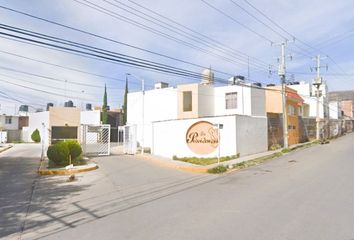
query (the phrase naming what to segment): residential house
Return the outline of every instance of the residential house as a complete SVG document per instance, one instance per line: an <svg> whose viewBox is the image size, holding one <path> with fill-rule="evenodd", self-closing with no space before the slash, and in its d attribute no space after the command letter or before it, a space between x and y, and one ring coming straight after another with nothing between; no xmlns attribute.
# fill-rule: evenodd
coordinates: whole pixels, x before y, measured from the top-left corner
<svg viewBox="0 0 354 240"><path fill-rule="evenodd" d="M28 116L0 115L0 131L2 132L1 136L2 142L17 142L21 141L22 137L22 128L28 126Z"/></svg>
<svg viewBox="0 0 354 240"><path fill-rule="evenodd" d="M287 115L288 135L288 144L291 145L296 144L300 142L301 134L299 120L299 116L303 116L302 115L304 111L305 113L308 106L303 104L304 102L303 98L297 93L297 91L287 86L285 87L286 94L286 111ZM268 114L269 122L270 126L267 126L271 129L273 128L282 129L283 127L281 114L283 113L282 96L282 86L268 86L266 93L266 111ZM275 140L269 141L273 144L283 144L283 131L278 131L278 132ZM272 118L279 119L279 121L273 121ZM272 126L273 123L276 126Z"/></svg>
<svg viewBox="0 0 354 240"><path fill-rule="evenodd" d="M305 81L300 81L302 82L294 82L287 86L297 91L297 93L304 101L308 106L303 109L304 113L308 113L308 117L316 118L317 116L317 99L316 95L317 89L313 84L304 82ZM322 83L319 88L319 118L323 120L324 119L329 116L328 97L327 99L328 88L326 84Z"/></svg>
<svg viewBox="0 0 354 240"><path fill-rule="evenodd" d="M154 154L171 158L175 155L179 157L214 157L218 154L217 150L220 146L220 156L227 156L240 154L245 155L267 150L267 122L265 108L265 93L264 89L248 84L242 83L242 79L237 83L230 80L230 84L226 86L214 86L213 81L213 74L206 69L203 73L203 78L201 83L179 85L175 87L169 87L165 84L157 84L154 89L141 92L128 93L127 125L136 131L134 138L143 149L148 148Z"/></svg>

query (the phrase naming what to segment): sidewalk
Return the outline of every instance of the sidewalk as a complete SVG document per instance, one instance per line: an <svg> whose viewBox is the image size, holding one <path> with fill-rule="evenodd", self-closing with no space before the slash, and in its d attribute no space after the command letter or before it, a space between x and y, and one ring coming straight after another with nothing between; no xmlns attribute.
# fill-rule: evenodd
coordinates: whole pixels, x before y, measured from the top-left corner
<svg viewBox="0 0 354 240"><path fill-rule="evenodd" d="M0 143L0 153L7 150L8 149L12 147L12 145L8 144L6 144Z"/></svg>
<svg viewBox="0 0 354 240"><path fill-rule="evenodd" d="M219 165L224 165L226 166L244 162L264 157L271 156L275 153L282 152L283 149L279 149L272 151L268 151L250 155L244 156L239 157L239 158L227 161L220 162L220 164L216 163L208 165L198 165L190 163L177 160L173 160L168 158L149 154L140 155L142 159L150 161L161 166L177 169L190 172L202 173L206 173L210 169L218 166ZM290 146L289 149L293 150L301 148L305 146L314 143L312 142L305 142L307 143L302 143Z"/></svg>

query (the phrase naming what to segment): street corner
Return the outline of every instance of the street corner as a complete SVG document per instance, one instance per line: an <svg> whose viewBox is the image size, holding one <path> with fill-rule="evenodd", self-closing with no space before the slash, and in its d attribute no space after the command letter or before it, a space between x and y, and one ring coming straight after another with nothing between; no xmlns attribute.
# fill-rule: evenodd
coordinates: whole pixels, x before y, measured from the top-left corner
<svg viewBox="0 0 354 240"><path fill-rule="evenodd" d="M41 167L38 170L38 174L43 176L44 175L67 175L79 173L87 172L95 170L99 168L97 164L95 163L91 163L86 165L80 166L74 166L70 168L48 168L44 167L41 163Z"/></svg>

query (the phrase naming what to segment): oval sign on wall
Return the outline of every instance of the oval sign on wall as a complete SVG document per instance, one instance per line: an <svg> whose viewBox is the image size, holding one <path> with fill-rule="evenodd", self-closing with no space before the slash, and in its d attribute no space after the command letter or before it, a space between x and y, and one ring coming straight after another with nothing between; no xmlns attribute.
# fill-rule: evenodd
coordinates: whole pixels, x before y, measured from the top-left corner
<svg viewBox="0 0 354 240"><path fill-rule="evenodd" d="M218 138L218 130L214 127L212 123L205 121L200 121L195 123L187 130L186 137L186 142L189 148L195 153L201 155L206 155L211 153L217 149L219 143Z"/></svg>

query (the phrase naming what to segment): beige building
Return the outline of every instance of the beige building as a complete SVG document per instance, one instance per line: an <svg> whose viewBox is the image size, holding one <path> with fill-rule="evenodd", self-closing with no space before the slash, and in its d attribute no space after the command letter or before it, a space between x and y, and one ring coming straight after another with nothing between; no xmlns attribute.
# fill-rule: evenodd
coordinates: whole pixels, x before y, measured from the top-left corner
<svg viewBox="0 0 354 240"><path fill-rule="evenodd" d="M343 112L345 118L352 118L354 117L353 114L354 108L353 110L354 105L353 107L353 101L351 100L344 100L346 101L341 101L341 108Z"/></svg>
<svg viewBox="0 0 354 240"><path fill-rule="evenodd" d="M29 113L29 122L28 127L24 128L24 132L28 133L24 140L27 141L31 141L31 137L30 137L34 130L38 129L46 145L49 145L54 142L59 140L70 139L78 139L80 135L80 120L81 122L80 113L80 109L75 107L50 107L48 111L42 112L33 113Z"/></svg>

